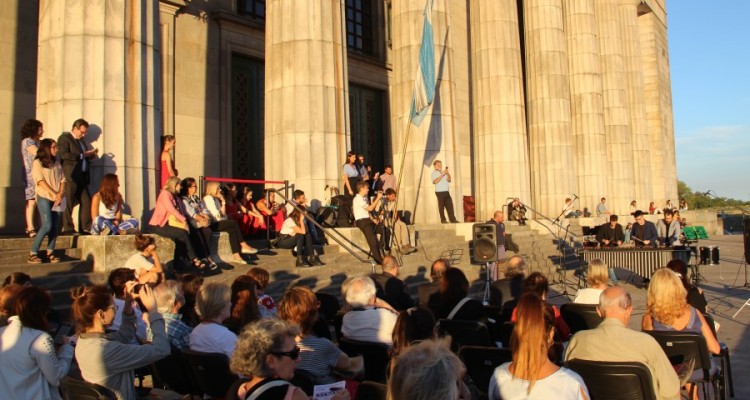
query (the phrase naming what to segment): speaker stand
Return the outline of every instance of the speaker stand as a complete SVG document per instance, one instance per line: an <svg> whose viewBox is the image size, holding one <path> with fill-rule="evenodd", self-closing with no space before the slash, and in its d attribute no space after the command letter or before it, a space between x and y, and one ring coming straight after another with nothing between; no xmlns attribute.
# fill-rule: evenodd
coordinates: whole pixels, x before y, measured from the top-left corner
<svg viewBox="0 0 750 400"><path fill-rule="evenodd" d="M483 302L482 300L483 305L489 305L490 303L490 291L491 287L490 268L492 264L493 263L487 262L485 265L486 272L485 277L485 284L483 298Z"/></svg>

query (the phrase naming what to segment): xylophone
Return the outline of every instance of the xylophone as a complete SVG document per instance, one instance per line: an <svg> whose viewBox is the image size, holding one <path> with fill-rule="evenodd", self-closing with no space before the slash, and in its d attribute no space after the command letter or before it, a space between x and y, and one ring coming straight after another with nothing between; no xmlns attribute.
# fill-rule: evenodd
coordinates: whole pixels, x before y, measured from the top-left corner
<svg viewBox="0 0 750 400"><path fill-rule="evenodd" d="M627 269L643 278L650 279L651 274L658 268L666 267L667 263L672 260L678 258L684 260L690 260L691 248L676 248L635 248L631 247L629 248L607 248L585 249L581 250L581 255L585 263L595 259L599 259L606 263L609 267L622 268Z"/></svg>

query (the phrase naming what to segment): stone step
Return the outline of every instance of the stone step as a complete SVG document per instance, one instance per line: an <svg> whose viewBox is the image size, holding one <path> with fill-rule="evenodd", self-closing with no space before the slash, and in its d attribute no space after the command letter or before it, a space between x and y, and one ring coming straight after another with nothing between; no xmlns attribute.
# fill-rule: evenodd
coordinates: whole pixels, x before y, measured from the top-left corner
<svg viewBox="0 0 750 400"><path fill-rule="evenodd" d="M4 277L13 272L23 272L29 275L34 281L38 278L46 278L70 274L83 274L93 272L93 266L91 262L79 260L64 260L58 263L29 264L25 262L4 264L0 264L0 276Z"/></svg>
<svg viewBox="0 0 750 400"><path fill-rule="evenodd" d="M14 265L25 264L30 254L30 249L22 249L0 251L0 266L5 265ZM78 248L56 248L55 255L65 260L80 260L82 256L82 250ZM44 246L41 251L44 252Z"/></svg>
<svg viewBox="0 0 750 400"><path fill-rule="evenodd" d="M0 252L23 249L31 250L34 238L4 238L0 240ZM56 249L64 249L76 247L79 236L74 236L66 235L64 236L59 236L56 241L55 246ZM45 237L42 242L41 248L46 248L49 239Z"/></svg>

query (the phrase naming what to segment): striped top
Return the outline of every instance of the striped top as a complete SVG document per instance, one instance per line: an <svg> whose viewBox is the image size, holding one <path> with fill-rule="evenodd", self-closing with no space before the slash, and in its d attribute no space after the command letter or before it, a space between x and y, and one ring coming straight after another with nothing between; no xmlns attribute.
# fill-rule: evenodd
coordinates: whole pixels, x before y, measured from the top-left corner
<svg viewBox="0 0 750 400"><path fill-rule="evenodd" d="M297 341L301 351L300 356L301 360L297 367L310 373L314 378L314 384L327 384L336 382L331 373L332 368L336 365L341 354L341 350L334 344L330 340L312 335L306 335Z"/></svg>

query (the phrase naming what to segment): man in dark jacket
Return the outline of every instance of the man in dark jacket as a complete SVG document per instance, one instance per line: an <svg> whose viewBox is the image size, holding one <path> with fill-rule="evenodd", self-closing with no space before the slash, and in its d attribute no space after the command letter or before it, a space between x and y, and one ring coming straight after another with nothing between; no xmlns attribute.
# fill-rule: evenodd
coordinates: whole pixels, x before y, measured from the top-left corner
<svg viewBox="0 0 750 400"><path fill-rule="evenodd" d="M624 234L622 226L618 222L618 215L610 215L610 221L600 226L596 236L597 241L601 243L602 246L616 247L622 244L624 240Z"/></svg>
<svg viewBox="0 0 750 400"><path fill-rule="evenodd" d="M89 125L84 119L77 119L72 126L71 132L63 132L58 139L57 146L66 182L65 186L67 207L63 215L63 233L74 233L74 226L72 216L72 210L76 205L80 205L78 213L78 228L80 233L89 233L91 226L91 198L88 188L90 177L91 160L97 155L98 149L89 149L84 141Z"/></svg>
<svg viewBox="0 0 750 400"><path fill-rule="evenodd" d="M371 277L375 283L377 291L377 297L383 299L398 311L406 310L414 305L413 300L407 292L406 287L402 280L398 278L398 271L400 267L396 258L390 255L384 257L382 265L383 272L380 274L373 274Z"/></svg>

